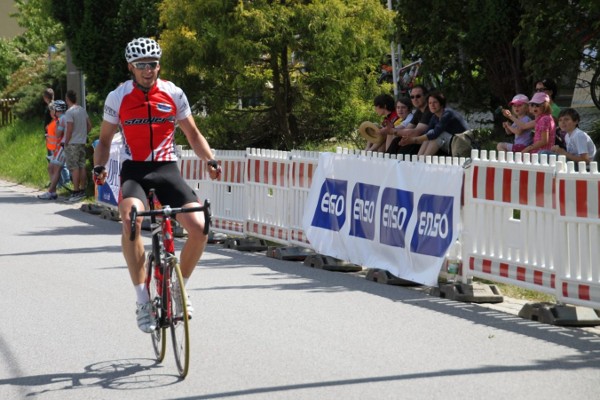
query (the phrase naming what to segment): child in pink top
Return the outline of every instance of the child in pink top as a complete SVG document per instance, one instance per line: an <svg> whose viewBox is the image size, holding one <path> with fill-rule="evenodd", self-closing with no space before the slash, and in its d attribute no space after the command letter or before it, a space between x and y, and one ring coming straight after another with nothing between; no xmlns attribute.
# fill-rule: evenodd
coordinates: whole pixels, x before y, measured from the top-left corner
<svg viewBox="0 0 600 400"><path fill-rule="evenodd" d="M537 153L542 150L550 150L555 143L556 125L552 115L552 111L549 96L545 93L541 92L537 92L532 98L529 103L531 112L535 117L535 132L532 144L523 149L522 152Z"/></svg>

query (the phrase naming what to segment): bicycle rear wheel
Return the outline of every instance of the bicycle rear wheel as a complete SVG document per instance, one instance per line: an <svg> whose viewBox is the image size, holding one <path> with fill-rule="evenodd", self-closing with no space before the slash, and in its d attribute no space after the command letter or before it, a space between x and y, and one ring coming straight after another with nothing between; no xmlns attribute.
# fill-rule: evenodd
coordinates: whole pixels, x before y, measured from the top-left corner
<svg viewBox="0 0 600 400"><path fill-rule="evenodd" d="M189 322L187 310L187 297L181 272L180 267L178 263L174 263L171 279L172 283L171 296L171 306L172 314L171 332L176 364L181 377L185 378L188 372L190 359L189 346Z"/></svg>
<svg viewBox="0 0 600 400"><path fill-rule="evenodd" d="M166 339L165 341L166 328L160 327L161 315L161 291L160 287L161 283L155 271L158 267L154 262L154 256L150 253L147 258L147 272L146 285L150 299L153 303L158 314L158 322L157 327L151 334L151 338L155 356L158 362L162 362L166 353Z"/></svg>

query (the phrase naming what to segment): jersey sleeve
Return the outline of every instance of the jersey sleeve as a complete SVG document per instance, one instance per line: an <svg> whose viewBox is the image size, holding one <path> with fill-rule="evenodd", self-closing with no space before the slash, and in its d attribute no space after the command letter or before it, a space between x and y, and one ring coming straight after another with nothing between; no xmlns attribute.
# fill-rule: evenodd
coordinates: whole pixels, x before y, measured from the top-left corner
<svg viewBox="0 0 600 400"><path fill-rule="evenodd" d="M115 125L119 123L119 97L116 91L111 91L108 95L105 101L103 119L108 122Z"/></svg>
<svg viewBox="0 0 600 400"><path fill-rule="evenodd" d="M187 118L191 113L191 109L187 97L181 88L177 88L177 93L173 96L176 103L177 111L176 120L182 120Z"/></svg>

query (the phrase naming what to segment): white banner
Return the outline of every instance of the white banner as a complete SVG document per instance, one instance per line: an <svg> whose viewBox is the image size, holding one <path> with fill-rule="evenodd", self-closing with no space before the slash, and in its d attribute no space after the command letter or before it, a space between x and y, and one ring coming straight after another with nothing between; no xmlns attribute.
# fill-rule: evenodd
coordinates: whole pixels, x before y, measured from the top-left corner
<svg viewBox="0 0 600 400"><path fill-rule="evenodd" d="M370 268L385 269L400 278L436 287L439 273L449 246L454 243L459 234L460 208L463 174L462 166L429 164L328 153L321 153L305 209L303 227L312 247L317 252Z"/></svg>

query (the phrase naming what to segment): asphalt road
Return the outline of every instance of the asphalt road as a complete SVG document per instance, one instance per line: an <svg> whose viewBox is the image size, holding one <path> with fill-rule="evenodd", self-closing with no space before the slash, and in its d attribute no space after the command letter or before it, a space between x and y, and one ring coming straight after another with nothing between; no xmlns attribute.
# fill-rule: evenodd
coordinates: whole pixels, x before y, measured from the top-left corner
<svg viewBox="0 0 600 400"><path fill-rule="evenodd" d="M120 251L120 224L80 211L79 206L36 200L34 190L0 181L0 209L2 218L0 240L0 399L411 399L594 399L600 394L600 335L591 331L543 325L498 310L436 298L416 290L370 282L360 276L312 269L295 262L275 260L260 253L244 253L210 244L188 287L196 310L191 328L192 362L187 380L179 380L170 347L163 365L153 362L150 338L136 329L134 314L135 297Z"/></svg>

